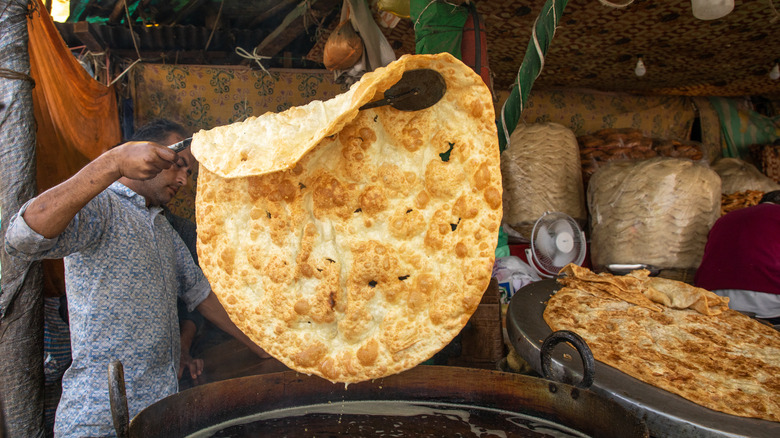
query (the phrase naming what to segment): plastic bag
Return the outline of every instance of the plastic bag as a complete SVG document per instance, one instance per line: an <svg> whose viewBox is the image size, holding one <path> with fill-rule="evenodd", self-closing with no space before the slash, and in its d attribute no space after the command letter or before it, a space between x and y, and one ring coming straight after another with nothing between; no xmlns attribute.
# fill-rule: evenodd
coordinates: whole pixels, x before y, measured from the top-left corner
<svg viewBox="0 0 780 438"><path fill-rule="evenodd" d="M355 31L349 19L339 24L332 34L329 36L324 48L323 59L323 63L328 70L346 70L355 65L362 58L364 48L362 39Z"/></svg>
<svg viewBox="0 0 780 438"><path fill-rule="evenodd" d="M380 10L389 12L401 18L410 18L410 0L380 0L377 2L377 6Z"/></svg>
<svg viewBox="0 0 780 438"><path fill-rule="evenodd" d="M525 286L533 282L542 280L535 272L532 267L516 256L499 257L495 261L492 276L497 279L499 288L500 300L501 304L508 304L515 292Z"/></svg>
<svg viewBox="0 0 780 438"><path fill-rule="evenodd" d="M780 185L764 174L754 165L737 158L721 158L712 165L713 170L715 170L721 178L722 182L722 193L726 195L751 190L766 192L780 189Z"/></svg>
<svg viewBox="0 0 780 438"><path fill-rule="evenodd" d="M559 124L553 123L517 125L511 136L509 146L501 153L501 166L503 186L503 221L529 239L536 220L548 211L560 211L582 222L587 219L587 214L579 153L576 138L571 130Z"/></svg>
<svg viewBox="0 0 780 438"><path fill-rule="evenodd" d="M709 230L720 214L721 186L720 178L707 164L686 159L660 157L641 161L611 161L593 174L588 189L588 203L591 214L591 261L596 270L602 270L610 264L647 264L663 269L696 269L700 263Z"/></svg>

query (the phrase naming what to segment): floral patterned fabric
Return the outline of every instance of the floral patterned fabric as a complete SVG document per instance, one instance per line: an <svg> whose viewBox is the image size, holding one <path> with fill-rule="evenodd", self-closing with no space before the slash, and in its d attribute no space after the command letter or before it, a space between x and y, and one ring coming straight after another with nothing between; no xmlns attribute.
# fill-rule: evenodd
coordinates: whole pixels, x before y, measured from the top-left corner
<svg viewBox="0 0 780 438"><path fill-rule="evenodd" d="M312 70L272 70L269 75L263 71L239 66L210 66L139 64L131 79L135 112L135 125L140 126L156 118L163 117L177 122L194 132L240 121L269 112L280 112L294 106L304 105L314 100L327 100L348 90L347 85L336 83L332 72ZM197 172L193 173L188 185L181 190L169 205L173 213L194 221L194 203Z"/></svg>
<svg viewBox="0 0 780 438"><path fill-rule="evenodd" d="M536 123L553 122L561 124L572 130L578 136L590 133L605 128L633 128L642 131L646 136L668 139L688 139L696 114L695 109L690 98L679 96L650 96L582 90L560 89L533 89L530 95L529 101L521 116L520 123ZM502 105L509 93L500 93L497 107L497 117L499 117Z"/></svg>
<svg viewBox="0 0 780 438"><path fill-rule="evenodd" d="M316 100L327 100L349 89L345 84L335 83L333 72L305 70L273 70L268 74L261 70L238 66L207 66L148 64L140 64L133 72L132 81L136 126L140 126L158 117L164 117L180 123L193 132L235 122L270 111L278 112ZM691 98L678 96L644 96L583 90L557 89L546 90L534 89L521 119L521 123L556 122L568 127L578 136L604 128L635 128L652 137L668 139L688 139L697 112ZM195 180L198 175L195 171L189 185L181 190L169 205L173 213L194 221ZM497 95L497 117L508 93Z"/></svg>

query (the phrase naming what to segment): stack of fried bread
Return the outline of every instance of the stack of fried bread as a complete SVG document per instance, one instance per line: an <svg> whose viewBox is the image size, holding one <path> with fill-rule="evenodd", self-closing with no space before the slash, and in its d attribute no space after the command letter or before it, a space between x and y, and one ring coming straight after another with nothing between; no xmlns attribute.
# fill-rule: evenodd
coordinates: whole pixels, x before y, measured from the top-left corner
<svg viewBox="0 0 780 438"><path fill-rule="evenodd" d="M552 330L569 330L579 334L589 345L596 359L638 379L676 394L705 407L734 415L780 421L780 332L729 308L727 298L720 297L709 291L669 279L650 277L648 270L637 270L626 276L615 276L605 273L597 274L576 265L569 265L561 271L565 276L557 280L565 286L549 299L543 317Z"/></svg>
<svg viewBox="0 0 780 438"><path fill-rule="evenodd" d="M449 54L405 56L386 67L367 74L347 92L335 98L195 134L192 152L201 163L196 204L199 258L204 272L233 321L256 343L291 368L336 382L356 382L391 375L418 365L447 345L466 323L478 305L490 280L502 211L502 192L498 146L491 93L476 73ZM416 111L401 111L388 106L359 110L362 105L378 99L410 69L433 69L443 75L447 93L432 107Z"/></svg>

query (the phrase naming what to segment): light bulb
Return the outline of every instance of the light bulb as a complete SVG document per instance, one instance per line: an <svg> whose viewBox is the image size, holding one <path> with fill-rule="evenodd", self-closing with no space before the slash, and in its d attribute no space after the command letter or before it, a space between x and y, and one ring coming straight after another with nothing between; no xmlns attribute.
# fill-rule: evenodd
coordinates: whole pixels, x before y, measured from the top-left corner
<svg viewBox="0 0 780 438"><path fill-rule="evenodd" d="M712 20L721 18L729 14L734 8L734 0L691 0L692 6L692 12L693 16L701 20Z"/></svg>
<svg viewBox="0 0 780 438"><path fill-rule="evenodd" d="M776 63L775 64L770 71L769 74L770 79L774 80L778 80L780 77L780 64Z"/></svg>
<svg viewBox="0 0 780 438"><path fill-rule="evenodd" d="M641 57L637 60L635 71L636 76L641 77L645 75L646 73L646 68L644 63Z"/></svg>

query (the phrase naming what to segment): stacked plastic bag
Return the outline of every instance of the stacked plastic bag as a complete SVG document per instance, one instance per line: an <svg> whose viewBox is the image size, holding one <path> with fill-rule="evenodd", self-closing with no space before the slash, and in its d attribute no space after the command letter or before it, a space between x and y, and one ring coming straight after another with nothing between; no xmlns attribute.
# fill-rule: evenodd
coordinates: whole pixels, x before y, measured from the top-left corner
<svg viewBox="0 0 780 438"><path fill-rule="evenodd" d="M504 222L528 238L537 219L548 211L562 212L584 223L587 217L578 144L573 132L560 124L552 123L543 124L518 125L512 133L509 146L501 155L501 164L504 192Z"/></svg>
<svg viewBox="0 0 780 438"><path fill-rule="evenodd" d="M595 268L601 269L611 264L646 264L665 269L686 269L697 268L700 263L709 230L720 215L721 189L720 176L706 164L685 159L669 158L654 158L641 161L614 161L599 169L591 178L588 189L588 205L591 215L591 262Z"/></svg>
<svg viewBox="0 0 780 438"><path fill-rule="evenodd" d="M738 192L742 192L750 190L765 192L780 190L780 185L764 174L753 165L737 158L721 158L713 164L712 168L716 171L721 178L722 182L722 193L727 195Z"/></svg>

